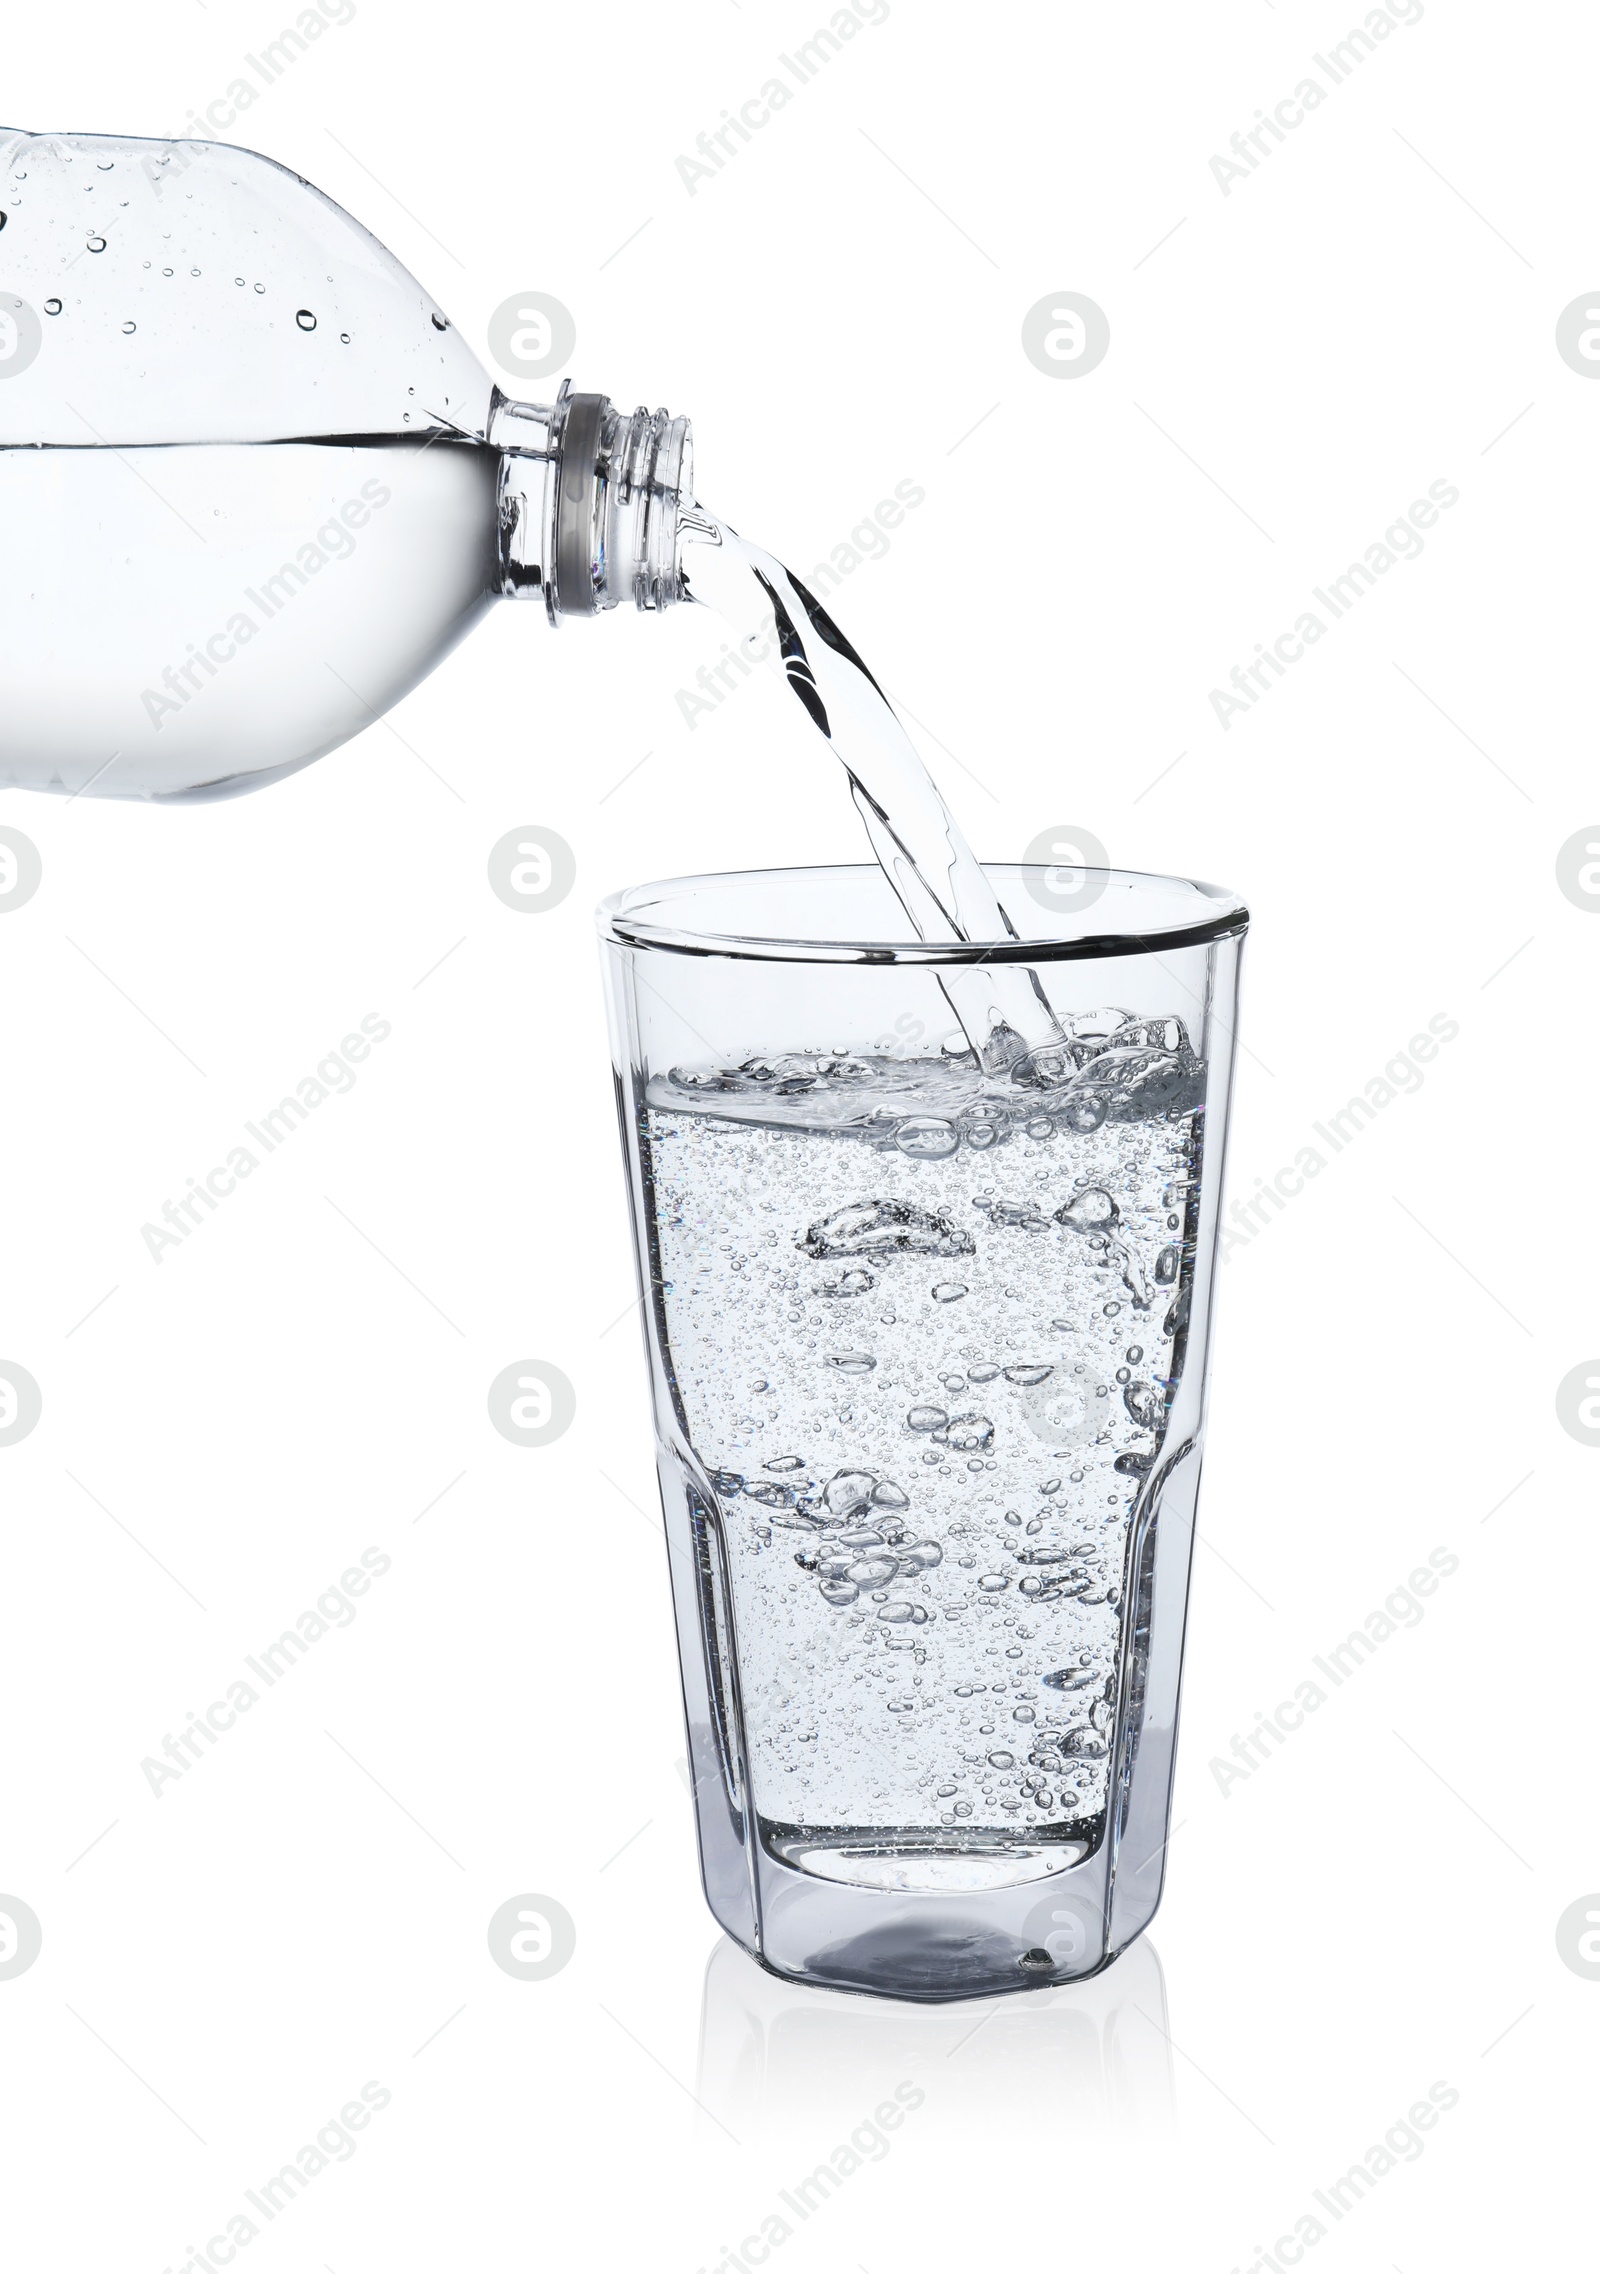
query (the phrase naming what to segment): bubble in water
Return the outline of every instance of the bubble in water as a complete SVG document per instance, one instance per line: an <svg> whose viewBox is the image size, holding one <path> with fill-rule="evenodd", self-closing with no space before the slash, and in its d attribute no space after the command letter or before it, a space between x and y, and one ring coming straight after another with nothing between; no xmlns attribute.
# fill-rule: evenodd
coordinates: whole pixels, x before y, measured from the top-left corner
<svg viewBox="0 0 1600 2274"><path fill-rule="evenodd" d="M1126 1357L1130 1364L1135 1365L1141 1362L1144 1356L1144 1352L1142 1346L1135 1344L1128 1347Z"/></svg>
<svg viewBox="0 0 1600 2274"><path fill-rule="evenodd" d="M317 319L314 313L308 309L302 308L296 311L296 322L299 328L306 332L310 332L316 329Z"/></svg>
<svg viewBox="0 0 1600 2274"><path fill-rule="evenodd" d="M1010 1580L1007 1574L991 1572L981 1576L978 1582L980 1589L987 1593L998 1593L1009 1587Z"/></svg>
<svg viewBox="0 0 1600 2274"><path fill-rule="evenodd" d="M997 1378L1001 1370L997 1364L985 1361L981 1361L969 1365L968 1378L974 1384L985 1384Z"/></svg>
<svg viewBox="0 0 1600 2274"><path fill-rule="evenodd" d="M1006 1379L1017 1386L1034 1387L1046 1380L1055 1370L1053 1364L1031 1363L1008 1367L1004 1370Z"/></svg>
<svg viewBox="0 0 1600 2274"><path fill-rule="evenodd" d="M933 1405L922 1404L914 1406L907 1413L906 1419L908 1428L920 1433L932 1432L944 1428L949 1418L944 1409Z"/></svg>
<svg viewBox="0 0 1600 2274"><path fill-rule="evenodd" d="M822 1580L819 1584L819 1592L830 1605L839 1608L846 1607L858 1599L860 1589L848 1578Z"/></svg>
<svg viewBox="0 0 1600 2274"><path fill-rule="evenodd" d="M870 1354L858 1352L845 1352L827 1355L825 1362L831 1367L848 1375L864 1376L877 1368L877 1359Z"/></svg>
<svg viewBox="0 0 1600 2274"><path fill-rule="evenodd" d="M871 1497L872 1504L876 1507L897 1510L909 1508L909 1497L894 1482L885 1480L875 1485Z"/></svg>
<svg viewBox="0 0 1600 2274"><path fill-rule="evenodd" d="M896 1559L887 1555L865 1556L848 1567L847 1577L860 1589L868 1590L886 1585L896 1575Z"/></svg>
<svg viewBox="0 0 1600 2274"><path fill-rule="evenodd" d="M825 1296L841 1298L852 1298L870 1291L875 1284L874 1275L860 1268L844 1272L838 1279L825 1284L822 1291Z"/></svg>
<svg viewBox="0 0 1600 2274"><path fill-rule="evenodd" d="M106 241L102 236L92 235L87 240L87 250L94 255L103 252L106 246Z"/></svg>
<svg viewBox="0 0 1600 2274"><path fill-rule="evenodd" d="M895 1132L894 1142L898 1150L909 1157L920 1159L937 1159L946 1157L956 1151L959 1140L955 1127L949 1122L937 1117L912 1117L902 1122Z"/></svg>
<svg viewBox="0 0 1600 2274"><path fill-rule="evenodd" d="M922 1606L902 1601L890 1601L880 1607L878 1614L880 1620L893 1625L912 1624L922 1624L926 1622L928 1614Z"/></svg>
<svg viewBox="0 0 1600 2274"><path fill-rule="evenodd" d="M1117 1222L1119 1212L1113 1197L1102 1188L1090 1185L1076 1194L1055 1213L1055 1221L1078 1233L1105 1232Z"/></svg>
<svg viewBox="0 0 1600 2274"><path fill-rule="evenodd" d="M969 1290L965 1284L953 1281L937 1282L931 1290L933 1300L942 1303L950 1303L960 1300L966 1296Z"/></svg>
<svg viewBox="0 0 1600 2274"><path fill-rule="evenodd" d="M1048 1230L1050 1221L1032 1203L998 1199L985 1195L974 1196L973 1206L988 1216L996 1228L1013 1228L1035 1230Z"/></svg>
<svg viewBox="0 0 1600 2274"><path fill-rule="evenodd" d="M990 1111L978 1111L962 1117L961 1134L968 1146L974 1151L985 1151L1003 1142L1011 1134L1009 1118L998 1110Z"/></svg>
<svg viewBox="0 0 1600 2274"><path fill-rule="evenodd" d="M900 1576L908 1576L935 1568L943 1561L943 1548L936 1540L921 1540L901 1546L897 1549Z"/></svg>
<svg viewBox="0 0 1600 2274"><path fill-rule="evenodd" d="M131 320L127 320L122 324L121 328L123 335L132 335L136 330L136 326L135 322Z"/></svg>
<svg viewBox="0 0 1600 2274"><path fill-rule="evenodd" d="M1154 1275L1158 1283L1169 1286L1177 1279L1181 1253L1177 1246L1169 1244L1162 1249L1156 1259Z"/></svg>
<svg viewBox="0 0 1600 2274"><path fill-rule="evenodd" d="M817 1221L796 1245L815 1260L832 1260L859 1256L884 1257L905 1254L965 1255L976 1252L972 1238L942 1214L891 1198L852 1203Z"/></svg>
<svg viewBox="0 0 1600 2274"><path fill-rule="evenodd" d="M60 314L62 307L62 301L58 298L52 297L44 302L45 313L52 315Z"/></svg>
<svg viewBox="0 0 1600 2274"><path fill-rule="evenodd" d="M1126 1248L1113 1247L1113 1258L1120 1263L1122 1280L1131 1295L1135 1308L1148 1309L1153 1299L1153 1290L1140 1261L1134 1253Z"/></svg>
<svg viewBox="0 0 1600 2274"><path fill-rule="evenodd" d="M936 1433L939 1441L958 1453L969 1453L985 1450L993 1441L993 1423L986 1417L976 1414L963 1414L952 1418Z"/></svg>
<svg viewBox="0 0 1600 2274"><path fill-rule="evenodd" d="M764 1463L764 1467L767 1471L776 1473L793 1472L804 1467L805 1463L802 1457L792 1454L778 1456Z"/></svg>
<svg viewBox="0 0 1600 2274"><path fill-rule="evenodd" d="M1132 1382L1123 1391L1123 1402L1130 1416L1140 1428L1155 1430L1161 1426L1164 1415L1164 1402L1154 1386L1146 1382Z"/></svg>
<svg viewBox="0 0 1600 2274"><path fill-rule="evenodd" d="M840 1471L824 1486L823 1499L830 1516L845 1520L860 1513L869 1506L877 1481L870 1473L862 1471Z"/></svg>
<svg viewBox="0 0 1600 2274"><path fill-rule="evenodd" d="M1012 1753L1002 1750L994 1750L987 1755L988 1764L997 1769L1004 1770L1012 1768L1015 1764L1015 1758Z"/></svg>

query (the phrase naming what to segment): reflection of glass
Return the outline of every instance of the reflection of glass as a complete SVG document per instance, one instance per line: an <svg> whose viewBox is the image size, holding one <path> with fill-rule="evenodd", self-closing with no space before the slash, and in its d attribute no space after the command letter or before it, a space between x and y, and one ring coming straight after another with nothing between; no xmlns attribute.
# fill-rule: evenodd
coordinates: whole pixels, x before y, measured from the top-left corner
<svg viewBox="0 0 1600 2274"><path fill-rule="evenodd" d="M971 2127L1080 2134L1086 2128L1123 2133L1162 2131L1174 2122L1174 2092L1163 1973L1155 1945L1143 1937L1114 1965L1091 1980L989 2008L963 2004L941 2007L864 1999L787 1982L761 1969L726 1938L714 1946L705 1973L698 2088L707 2137L724 2125L747 2145L766 2136L809 2139L866 2114L904 2079L922 2088L928 2099L914 2126L923 2139L936 2127L970 2137Z"/></svg>
<svg viewBox="0 0 1600 2274"><path fill-rule="evenodd" d="M1223 1140L1243 906L1217 889L1114 871L1075 917L1030 889L1043 870L992 872L1021 935L999 942L915 941L878 870L828 869L687 880L623 893L602 911L705 1886L718 1922L780 1975L929 2001L1043 1987L1092 1975L1146 1926L1160 1894L1202 1418ZM982 987L995 960L1028 972L1063 1031L1064 1069L982 1065L950 1026L949 981Z"/></svg>

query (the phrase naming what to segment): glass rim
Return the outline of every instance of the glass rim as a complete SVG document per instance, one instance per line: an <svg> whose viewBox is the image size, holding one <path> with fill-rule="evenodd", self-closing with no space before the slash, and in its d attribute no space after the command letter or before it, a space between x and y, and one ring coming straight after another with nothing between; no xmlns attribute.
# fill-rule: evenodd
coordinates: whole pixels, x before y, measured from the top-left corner
<svg viewBox="0 0 1600 2274"><path fill-rule="evenodd" d="M1207 946L1247 932L1250 912L1236 891L1197 880L1111 867L1083 867L1083 878L1104 880L1078 919L1086 926L1109 887L1177 887L1214 906L1168 922L1102 930L1066 929L1042 938L1009 937L994 942L866 938L816 939L780 933L712 929L652 914L664 905L685 904L717 888L776 886L779 880L857 878L885 881L874 863L839 863L707 873L646 882L609 894L596 909L596 926L605 941L624 947L718 959L891 966L896 965L946 967L1090 960ZM1049 864L983 863L986 873L998 883L1050 875ZM1049 907L1038 893L1029 893L1036 905Z"/></svg>

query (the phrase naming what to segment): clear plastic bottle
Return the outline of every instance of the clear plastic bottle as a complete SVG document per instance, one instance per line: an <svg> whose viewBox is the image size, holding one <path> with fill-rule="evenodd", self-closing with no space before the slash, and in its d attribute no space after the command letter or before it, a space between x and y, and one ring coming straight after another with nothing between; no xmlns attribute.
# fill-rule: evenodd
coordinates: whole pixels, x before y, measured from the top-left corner
<svg viewBox="0 0 1600 2274"><path fill-rule="evenodd" d="M302 178L260 155L216 143L0 133L0 783L79 794L171 799L230 794L291 773L346 741L410 690L500 597L543 597L551 619L599 612L626 598L654 610L685 597L677 554L678 503L693 498L688 422L568 390L546 407L505 398L426 290L356 221Z"/></svg>

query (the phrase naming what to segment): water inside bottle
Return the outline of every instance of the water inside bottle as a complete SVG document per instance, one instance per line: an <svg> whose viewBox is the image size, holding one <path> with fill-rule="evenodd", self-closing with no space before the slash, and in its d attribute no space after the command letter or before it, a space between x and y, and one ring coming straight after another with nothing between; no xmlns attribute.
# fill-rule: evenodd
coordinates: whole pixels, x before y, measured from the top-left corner
<svg viewBox="0 0 1600 2274"><path fill-rule="evenodd" d="M483 616L497 591L497 453L461 440L387 435L335 442L0 448L0 660L0 780L74 795L179 798L268 782L334 749L388 710Z"/></svg>

